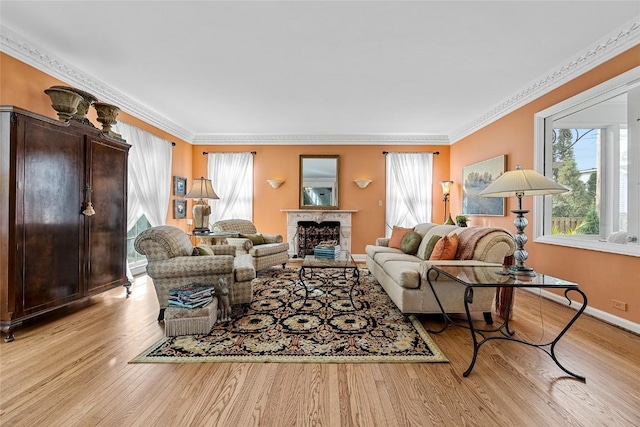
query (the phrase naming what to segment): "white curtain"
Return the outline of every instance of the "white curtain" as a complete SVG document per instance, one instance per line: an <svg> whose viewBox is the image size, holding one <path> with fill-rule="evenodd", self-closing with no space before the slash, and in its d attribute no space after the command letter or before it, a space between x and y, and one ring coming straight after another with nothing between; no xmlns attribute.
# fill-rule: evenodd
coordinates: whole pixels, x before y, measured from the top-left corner
<svg viewBox="0 0 640 427"><path fill-rule="evenodd" d="M152 227L166 224L166 216L171 193L172 146L170 142L155 136L147 132L126 123L118 122L114 128L115 132L119 133L132 147L129 151L128 166L128 177L127 230L131 229L144 213ZM132 280L132 275L127 263L127 276Z"/></svg>
<svg viewBox="0 0 640 427"><path fill-rule="evenodd" d="M387 153L386 158L386 194L385 235L390 237L393 226L412 227L419 223L430 222L431 218L433 153Z"/></svg>
<svg viewBox="0 0 640 427"><path fill-rule="evenodd" d="M208 201L212 208L210 223L225 219L242 219L253 220L253 154L248 152L241 152L237 153L208 153L208 178L212 180L213 187L220 199Z"/></svg>

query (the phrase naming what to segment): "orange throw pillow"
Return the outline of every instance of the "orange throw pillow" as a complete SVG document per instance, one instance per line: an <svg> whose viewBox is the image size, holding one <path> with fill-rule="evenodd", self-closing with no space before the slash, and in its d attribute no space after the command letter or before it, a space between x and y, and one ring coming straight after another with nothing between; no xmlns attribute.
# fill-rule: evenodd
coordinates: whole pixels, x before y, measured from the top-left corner
<svg viewBox="0 0 640 427"><path fill-rule="evenodd" d="M454 260L458 247L459 239L457 233L449 236L443 236L436 244L428 260Z"/></svg>
<svg viewBox="0 0 640 427"><path fill-rule="evenodd" d="M387 247L401 249L401 243L402 239L407 232L413 231L413 228L406 228L395 226L393 226L392 234Z"/></svg>

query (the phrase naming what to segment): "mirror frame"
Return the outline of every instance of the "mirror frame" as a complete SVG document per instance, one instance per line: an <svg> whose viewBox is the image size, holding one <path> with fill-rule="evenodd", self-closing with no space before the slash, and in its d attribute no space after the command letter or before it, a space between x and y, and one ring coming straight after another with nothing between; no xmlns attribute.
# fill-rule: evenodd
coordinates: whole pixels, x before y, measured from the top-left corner
<svg viewBox="0 0 640 427"><path fill-rule="evenodd" d="M339 164L340 166L339 155L300 155L299 166L299 209L322 210L338 209L339 203ZM304 159L335 159L336 166L335 185L335 197L334 195L335 205L304 205Z"/></svg>

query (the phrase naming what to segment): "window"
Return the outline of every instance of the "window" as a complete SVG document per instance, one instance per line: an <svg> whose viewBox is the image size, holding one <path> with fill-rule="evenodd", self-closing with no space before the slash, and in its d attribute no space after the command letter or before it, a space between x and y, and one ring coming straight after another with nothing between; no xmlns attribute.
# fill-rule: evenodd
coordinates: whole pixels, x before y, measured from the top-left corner
<svg viewBox="0 0 640 427"><path fill-rule="evenodd" d="M640 225L640 68L639 67L573 98L537 114L535 118L536 134L536 167L541 173L570 188L570 192L544 198L535 202L536 225L535 234L536 241L617 253L640 256L638 241Z"/></svg>
<svg viewBox="0 0 640 427"><path fill-rule="evenodd" d="M135 238L143 231L151 227L150 223L143 214L136 223L127 233L127 261L131 270L134 275L142 273L142 270L146 264L146 257L135 251L134 244Z"/></svg>

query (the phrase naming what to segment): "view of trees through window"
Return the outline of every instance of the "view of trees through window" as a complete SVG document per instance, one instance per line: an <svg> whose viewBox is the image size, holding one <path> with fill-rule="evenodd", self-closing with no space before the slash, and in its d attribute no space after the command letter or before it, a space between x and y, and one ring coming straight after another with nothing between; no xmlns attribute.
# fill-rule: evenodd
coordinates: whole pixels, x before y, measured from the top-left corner
<svg viewBox="0 0 640 427"><path fill-rule="evenodd" d="M134 246L134 242L137 235L143 231L151 227L149 222L146 217L143 215L136 223L127 233L127 261L130 265L140 261L146 260L146 257L136 252Z"/></svg>
<svg viewBox="0 0 640 427"><path fill-rule="evenodd" d="M598 204L598 146L601 140L601 129L553 129L553 177L555 181L568 187L571 191L553 197L552 212L552 234L576 234L597 235L600 231L600 224Z"/></svg>

